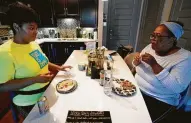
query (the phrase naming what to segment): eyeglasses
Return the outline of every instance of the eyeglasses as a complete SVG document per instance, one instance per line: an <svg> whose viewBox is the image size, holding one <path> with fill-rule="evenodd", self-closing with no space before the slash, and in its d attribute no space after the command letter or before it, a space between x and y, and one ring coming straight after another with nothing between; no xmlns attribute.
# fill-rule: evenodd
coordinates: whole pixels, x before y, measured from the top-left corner
<svg viewBox="0 0 191 123"><path fill-rule="evenodd" d="M152 33L154 34L150 34L150 39L154 39L158 40L162 38L163 37L168 37L169 38L171 36L162 36L158 33Z"/></svg>

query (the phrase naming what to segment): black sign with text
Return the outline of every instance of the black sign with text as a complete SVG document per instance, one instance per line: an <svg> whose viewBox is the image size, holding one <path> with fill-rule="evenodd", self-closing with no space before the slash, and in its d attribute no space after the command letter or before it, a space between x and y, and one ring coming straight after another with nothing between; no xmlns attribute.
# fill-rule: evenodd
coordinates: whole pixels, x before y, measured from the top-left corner
<svg viewBox="0 0 191 123"><path fill-rule="evenodd" d="M109 111L69 111L68 114L66 121L66 123L112 123L110 113Z"/></svg>

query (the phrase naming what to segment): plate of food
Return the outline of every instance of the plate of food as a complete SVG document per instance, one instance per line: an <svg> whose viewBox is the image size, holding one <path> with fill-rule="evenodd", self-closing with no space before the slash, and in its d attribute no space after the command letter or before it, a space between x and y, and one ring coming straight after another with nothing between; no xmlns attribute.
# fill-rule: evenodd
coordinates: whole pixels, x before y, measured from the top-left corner
<svg viewBox="0 0 191 123"><path fill-rule="evenodd" d="M136 92L136 87L133 83L129 81L124 79L120 79L114 78L113 81L113 89L112 87L113 92L117 94L117 95L124 96L131 96L135 94Z"/></svg>
<svg viewBox="0 0 191 123"><path fill-rule="evenodd" d="M74 80L70 79L67 79L63 80L56 85L56 88L59 93L64 93L62 94L73 92L77 87L77 82Z"/></svg>

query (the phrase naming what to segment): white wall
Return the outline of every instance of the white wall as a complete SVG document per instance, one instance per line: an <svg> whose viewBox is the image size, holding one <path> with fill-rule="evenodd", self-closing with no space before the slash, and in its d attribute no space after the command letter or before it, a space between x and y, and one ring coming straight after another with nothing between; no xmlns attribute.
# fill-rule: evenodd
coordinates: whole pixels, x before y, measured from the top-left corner
<svg viewBox="0 0 191 123"><path fill-rule="evenodd" d="M170 16L171 8L172 8L173 0L165 0L165 2L162 14L161 21L161 22L166 21L168 21Z"/></svg>
<svg viewBox="0 0 191 123"><path fill-rule="evenodd" d="M102 46L102 41L103 27L103 1L101 0L99 0L98 11L98 46Z"/></svg>
<svg viewBox="0 0 191 123"><path fill-rule="evenodd" d="M137 51L137 46L138 44L136 43L139 43L139 37L141 36L140 32L141 34L141 28L142 24L141 26L143 20L142 19L145 14L146 9L145 8L144 3L148 1L144 0L142 0L141 6L140 15L139 14L140 17L138 22L138 26L137 29L138 27L137 31L136 40L134 51Z"/></svg>
<svg viewBox="0 0 191 123"><path fill-rule="evenodd" d="M143 1L142 5L141 12L142 15L140 15L143 20L142 19L140 23L139 21L139 26L138 30L136 43L135 47L135 51L140 50L142 49L138 49L141 47L138 47L138 43L143 43L140 38L143 36L141 36L143 32L141 32L143 27L144 23L148 23L143 21L145 21L145 20L144 18L146 13L145 13L147 10L148 0L143 0L142 3ZM158 20L159 22L168 21L170 16L171 10L173 4L173 0L164 0L164 6L162 10L162 14L159 18L161 19Z"/></svg>

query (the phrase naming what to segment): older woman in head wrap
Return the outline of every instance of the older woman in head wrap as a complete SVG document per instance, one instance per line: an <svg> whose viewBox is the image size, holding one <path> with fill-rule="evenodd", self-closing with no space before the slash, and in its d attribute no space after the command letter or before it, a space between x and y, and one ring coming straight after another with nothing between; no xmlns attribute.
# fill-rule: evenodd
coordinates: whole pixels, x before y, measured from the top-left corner
<svg viewBox="0 0 191 123"><path fill-rule="evenodd" d="M177 46L177 41L184 33L183 29L183 25L179 22L164 22L158 26L150 36L151 43L143 49L141 53L134 58L133 63L135 67L136 71L135 79L136 79L141 90L150 114L153 121L170 109L170 108L178 106L181 98L182 93L187 90L188 85L190 84L191 78L191 52Z"/></svg>

